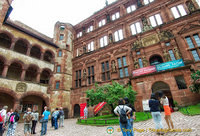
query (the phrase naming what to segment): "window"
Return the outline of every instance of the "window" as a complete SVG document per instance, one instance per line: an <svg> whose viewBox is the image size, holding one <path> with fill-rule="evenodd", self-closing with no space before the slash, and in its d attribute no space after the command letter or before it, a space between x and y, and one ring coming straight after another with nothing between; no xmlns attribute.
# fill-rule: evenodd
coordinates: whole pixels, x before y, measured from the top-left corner
<svg viewBox="0 0 200 136"><path fill-rule="evenodd" d="M65 26L60 26L60 30L63 31L65 28Z"/></svg>
<svg viewBox="0 0 200 136"><path fill-rule="evenodd" d="M119 30L114 33L115 41L116 42L123 39L123 33L121 28L120 30Z"/></svg>
<svg viewBox="0 0 200 136"><path fill-rule="evenodd" d="M170 46L170 42L166 42L165 44L166 46Z"/></svg>
<svg viewBox="0 0 200 136"><path fill-rule="evenodd" d="M155 14L157 15L154 15L150 17L149 17L152 27L156 27L157 25L161 25L163 23L161 18L160 14Z"/></svg>
<svg viewBox="0 0 200 136"><path fill-rule="evenodd" d="M146 5L154 1L155 0L144 0L144 5Z"/></svg>
<svg viewBox="0 0 200 136"><path fill-rule="evenodd" d="M92 30L93 32L93 26L89 26L87 30L87 33L91 32Z"/></svg>
<svg viewBox="0 0 200 136"><path fill-rule="evenodd" d="M192 50L191 52L195 61L199 61L200 60L199 56L197 52L197 50Z"/></svg>
<svg viewBox="0 0 200 136"><path fill-rule="evenodd" d="M196 1L200 8L200 0L196 0Z"/></svg>
<svg viewBox="0 0 200 136"><path fill-rule="evenodd" d="M194 45L190 37L186 37L185 40L186 38L187 43L189 46L189 48L194 48Z"/></svg>
<svg viewBox="0 0 200 136"><path fill-rule="evenodd" d="M81 70L77 70L79 71L76 71L76 75L75 86L77 87L81 87Z"/></svg>
<svg viewBox="0 0 200 136"><path fill-rule="evenodd" d="M195 41L198 47L199 45L200 47L200 39L198 34L194 34L193 36Z"/></svg>
<svg viewBox="0 0 200 136"><path fill-rule="evenodd" d="M136 54L139 55L141 54L140 51L137 51Z"/></svg>
<svg viewBox="0 0 200 136"><path fill-rule="evenodd" d="M168 50L171 60L171 61L176 60L176 59L172 50Z"/></svg>
<svg viewBox="0 0 200 136"><path fill-rule="evenodd" d="M121 58L117 58L118 63L119 73L120 78L126 77L129 76L128 72L128 68L126 60L126 57L124 56Z"/></svg>
<svg viewBox="0 0 200 136"><path fill-rule="evenodd" d="M62 57L62 50L59 50L58 55L58 57Z"/></svg>
<svg viewBox="0 0 200 136"><path fill-rule="evenodd" d="M138 60L140 68L143 68L143 63L141 58L138 59Z"/></svg>
<svg viewBox="0 0 200 136"><path fill-rule="evenodd" d="M132 35L134 35L141 32L142 30L141 31L141 26L139 22L137 22L135 23L130 26Z"/></svg>
<svg viewBox="0 0 200 136"><path fill-rule="evenodd" d="M64 38L64 34L60 34L59 40L63 40Z"/></svg>
<svg viewBox="0 0 200 136"><path fill-rule="evenodd" d="M112 19L113 21L119 18L120 16L119 12L116 12L116 13L112 15Z"/></svg>
<svg viewBox="0 0 200 136"><path fill-rule="evenodd" d="M183 6L184 5L177 5L179 6L172 7L171 10L174 16L174 18L179 18L179 17L187 15L187 14Z"/></svg>
<svg viewBox="0 0 200 136"><path fill-rule="evenodd" d="M105 26L105 19L102 19L99 23L99 27L103 26L104 24Z"/></svg>
<svg viewBox="0 0 200 136"><path fill-rule="evenodd" d="M109 62L107 61L102 63L101 62L102 70L102 81L110 80L110 72L109 69L110 71L109 66Z"/></svg>
<svg viewBox="0 0 200 136"><path fill-rule="evenodd" d="M60 81L56 81L56 84L55 89L59 89L60 87Z"/></svg>
<svg viewBox="0 0 200 136"><path fill-rule="evenodd" d="M108 45L108 38L109 37L105 36L101 38L100 39L100 47L103 47Z"/></svg>
<svg viewBox="0 0 200 136"><path fill-rule="evenodd" d="M94 51L94 42L93 41L89 43L88 46L88 52L93 51Z"/></svg>
<svg viewBox="0 0 200 136"><path fill-rule="evenodd" d="M130 5L132 6L128 6L127 9L126 7L127 13L130 13L136 10L136 6L134 5Z"/></svg>
<svg viewBox="0 0 200 136"><path fill-rule="evenodd" d="M94 72L94 66L90 66L92 67L88 67L88 83L90 86L91 83L95 83Z"/></svg>
<svg viewBox="0 0 200 136"><path fill-rule="evenodd" d="M183 89L187 89L187 85L186 84L183 76L181 75L179 76L175 76L176 83L177 85L179 90Z"/></svg>
<svg viewBox="0 0 200 136"><path fill-rule="evenodd" d="M79 56L79 49L77 49L76 52L76 56Z"/></svg>
<svg viewBox="0 0 200 136"><path fill-rule="evenodd" d="M61 72L61 66L59 64L57 67L57 72Z"/></svg>
<svg viewBox="0 0 200 136"><path fill-rule="evenodd" d="M82 32L80 32L77 34L77 38L78 38L82 36Z"/></svg>

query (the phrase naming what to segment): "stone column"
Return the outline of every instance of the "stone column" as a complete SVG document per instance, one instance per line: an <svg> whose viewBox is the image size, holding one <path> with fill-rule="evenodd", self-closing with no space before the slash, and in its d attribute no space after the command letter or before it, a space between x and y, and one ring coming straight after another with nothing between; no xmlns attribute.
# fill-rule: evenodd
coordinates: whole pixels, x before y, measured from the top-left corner
<svg viewBox="0 0 200 136"><path fill-rule="evenodd" d="M43 60L44 58L44 52L41 52L40 60Z"/></svg>
<svg viewBox="0 0 200 136"><path fill-rule="evenodd" d="M20 110L18 109L20 105L20 101L19 100L15 100L13 108L13 110L17 109Z"/></svg>
<svg viewBox="0 0 200 136"><path fill-rule="evenodd" d="M36 79L36 83L40 83L40 80L41 72L38 72L37 75Z"/></svg>
<svg viewBox="0 0 200 136"><path fill-rule="evenodd" d="M2 74L2 78L3 76L5 78L7 75L9 65L7 64L5 64L4 67Z"/></svg>
<svg viewBox="0 0 200 136"><path fill-rule="evenodd" d="M28 48L26 54L28 56L30 56L30 52L32 47L29 45L28 44Z"/></svg>
<svg viewBox="0 0 200 136"><path fill-rule="evenodd" d="M22 69L21 78L20 76L21 81L24 81L25 77L26 69Z"/></svg>
<svg viewBox="0 0 200 136"><path fill-rule="evenodd" d="M10 50L14 50L14 47L17 41L17 39L15 38L13 38L10 48Z"/></svg>

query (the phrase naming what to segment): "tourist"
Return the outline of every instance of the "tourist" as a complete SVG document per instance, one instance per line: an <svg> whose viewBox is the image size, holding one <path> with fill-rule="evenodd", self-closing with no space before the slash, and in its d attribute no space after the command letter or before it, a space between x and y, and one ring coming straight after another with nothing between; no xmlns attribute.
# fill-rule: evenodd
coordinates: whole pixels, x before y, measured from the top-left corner
<svg viewBox="0 0 200 136"><path fill-rule="evenodd" d="M41 135L46 135L47 131L48 118L49 120L50 116L50 113L51 115L50 111L49 111L47 106L45 106L44 109L44 111L42 115L43 119L42 126Z"/></svg>
<svg viewBox="0 0 200 136"><path fill-rule="evenodd" d="M55 130L58 129L58 122L59 116L59 112L58 108L56 108L52 115L54 120L54 124Z"/></svg>
<svg viewBox="0 0 200 136"><path fill-rule="evenodd" d="M6 114L8 107L9 106L4 106L2 110L0 112L0 136L2 136L4 132L5 128L6 118L7 115Z"/></svg>
<svg viewBox="0 0 200 136"><path fill-rule="evenodd" d="M165 114L165 119L169 129L174 129L174 127L171 117L171 110L169 106L169 101L167 97L164 93L160 92L159 91L160 102L163 106ZM171 128L170 126L171 123Z"/></svg>
<svg viewBox="0 0 200 136"><path fill-rule="evenodd" d="M10 116L8 120L8 127L7 136L14 136L15 135L16 125L17 127L17 122L18 122L20 117L18 113L18 112L17 108Z"/></svg>
<svg viewBox="0 0 200 136"><path fill-rule="evenodd" d="M29 135L30 136L31 136L31 129L33 116L31 110L31 108L28 108L26 113L25 113L23 117L24 121L24 132L25 136Z"/></svg>
<svg viewBox="0 0 200 136"><path fill-rule="evenodd" d="M133 110L129 107L125 105L125 101L122 99L120 99L118 105L114 110L114 113L118 116L120 117L120 121L119 122L121 131L122 131L123 136L131 136L131 130L130 126L132 125L128 124L131 122L127 121L128 119L127 115ZM125 112L125 118L127 120L122 122L121 117L123 113L121 112Z"/></svg>
<svg viewBox="0 0 200 136"><path fill-rule="evenodd" d="M130 123L128 124L132 125L128 127L131 128L131 135L134 136L133 125L133 123L136 118L135 111L136 111L133 105L129 103L129 100L126 96L124 99L125 103L125 105L131 108L132 110L128 116L128 120Z"/></svg>
<svg viewBox="0 0 200 136"><path fill-rule="evenodd" d="M51 126L54 127L54 119L52 115L51 118ZM55 110L55 109L51 112L51 116Z"/></svg>
<svg viewBox="0 0 200 136"><path fill-rule="evenodd" d="M64 112L62 107L60 107L59 115L60 115L59 123L59 127L64 127Z"/></svg>
<svg viewBox="0 0 200 136"><path fill-rule="evenodd" d="M13 113L13 109L11 108L12 109L8 110L10 112L7 112L6 122L10 120L9 119L9 118L12 113ZM10 122L8 122L8 123L9 123Z"/></svg>
<svg viewBox="0 0 200 136"><path fill-rule="evenodd" d="M36 126L37 123L39 118L39 115L38 111L34 111L33 114L32 127L31 134L36 134L35 130Z"/></svg>
<svg viewBox="0 0 200 136"><path fill-rule="evenodd" d="M158 101L154 93L151 94L151 99L149 101L149 105L151 114L154 121L156 130L163 129L162 120L161 119L160 106L159 108L160 104L159 99ZM158 132L157 134L163 134L159 132Z"/></svg>

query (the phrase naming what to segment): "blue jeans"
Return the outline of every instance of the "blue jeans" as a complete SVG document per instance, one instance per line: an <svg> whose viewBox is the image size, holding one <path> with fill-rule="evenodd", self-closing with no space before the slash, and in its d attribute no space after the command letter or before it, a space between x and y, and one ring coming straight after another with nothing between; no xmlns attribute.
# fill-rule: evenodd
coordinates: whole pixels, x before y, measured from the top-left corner
<svg viewBox="0 0 200 136"><path fill-rule="evenodd" d="M47 131L47 128L48 120L49 119L45 120L44 121L42 124L42 126L41 135L45 135Z"/></svg>
<svg viewBox="0 0 200 136"><path fill-rule="evenodd" d="M54 125L55 129L58 129L58 122L57 118L54 118Z"/></svg>
<svg viewBox="0 0 200 136"><path fill-rule="evenodd" d="M131 130L130 125L131 127L130 122L130 120L127 120L127 124L123 124L119 123L120 124L120 128L122 132L123 136L131 136Z"/></svg>
<svg viewBox="0 0 200 136"><path fill-rule="evenodd" d="M152 117L154 121L156 129L163 129L163 127L161 117L161 113L159 112L151 112Z"/></svg>
<svg viewBox="0 0 200 136"><path fill-rule="evenodd" d="M128 124L130 124L129 129L131 129L131 136L134 136L133 125L134 119L132 119L132 117L129 119L127 120L131 123Z"/></svg>

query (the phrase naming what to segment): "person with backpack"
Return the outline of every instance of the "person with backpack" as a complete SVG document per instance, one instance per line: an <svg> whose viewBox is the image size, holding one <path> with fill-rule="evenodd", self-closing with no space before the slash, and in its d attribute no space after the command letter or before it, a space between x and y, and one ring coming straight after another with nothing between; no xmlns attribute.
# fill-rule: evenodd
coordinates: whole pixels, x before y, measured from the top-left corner
<svg viewBox="0 0 200 136"><path fill-rule="evenodd" d="M17 127L17 122L18 122L20 117L18 113L18 112L17 108L10 116L8 120L8 127L7 136L14 136L15 135L16 125Z"/></svg>
<svg viewBox="0 0 200 136"><path fill-rule="evenodd" d="M32 122L33 116L31 110L31 108L28 108L26 113L25 113L23 117L24 121L24 132L25 136L29 135L30 136L31 136L31 132Z"/></svg>
<svg viewBox="0 0 200 136"><path fill-rule="evenodd" d="M49 111L47 106L45 106L44 109L44 111L42 115L43 121L41 127L42 125L41 132L41 136L44 135L46 135L47 131L48 118L49 120L50 116L50 113L51 115L50 111Z"/></svg>
<svg viewBox="0 0 200 136"><path fill-rule="evenodd" d="M130 114L128 116L128 120L130 123L129 122L130 126L129 126L131 129L131 136L134 136L133 125L133 123L136 118L135 111L136 113L136 111L134 107L130 102L129 104L129 100L128 97L126 97L124 98L125 104L125 105L131 108L132 110Z"/></svg>
<svg viewBox="0 0 200 136"><path fill-rule="evenodd" d="M36 126L37 123L39 118L39 114L38 111L34 111L33 113L33 117L32 124L31 134L36 134L35 130Z"/></svg>
<svg viewBox="0 0 200 136"><path fill-rule="evenodd" d="M7 113L6 115L8 107L9 106L4 106L2 110L0 112L0 136L2 136L4 132L5 128L6 120Z"/></svg>
<svg viewBox="0 0 200 136"><path fill-rule="evenodd" d="M58 129L58 120L60 117L58 108L56 108L52 115L54 120L54 124L55 130Z"/></svg>
<svg viewBox="0 0 200 136"><path fill-rule="evenodd" d="M122 132L123 136L131 136L131 131L132 131L130 127L131 126L128 121L128 116L126 115L131 114L129 113L133 110L131 108L125 105L125 101L122 99L120 99L118 103L118 106L114 109L114 113L118 116L119 116L119 120L120 128Z"/></svg>
<svg viewBox="0 0 200 136"><path fill-rule="evenodd" d="M60 115L59 123L59 127L64 127L64 112L62 107L60 107L59 115Z"/></svg>

